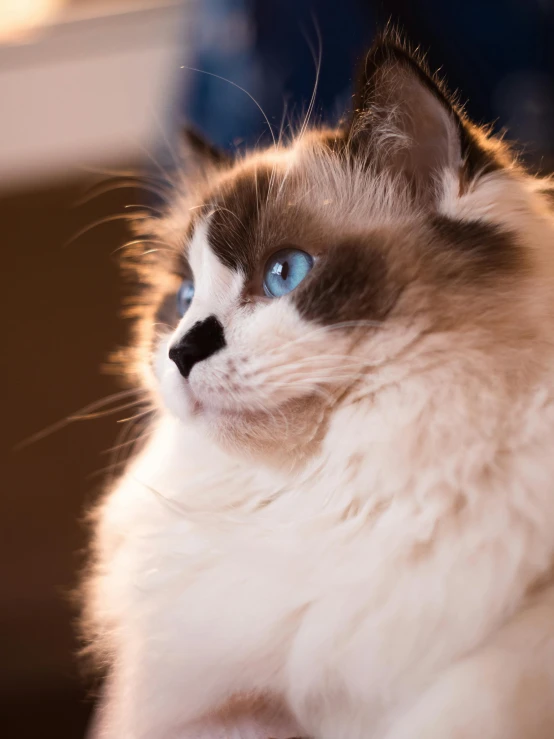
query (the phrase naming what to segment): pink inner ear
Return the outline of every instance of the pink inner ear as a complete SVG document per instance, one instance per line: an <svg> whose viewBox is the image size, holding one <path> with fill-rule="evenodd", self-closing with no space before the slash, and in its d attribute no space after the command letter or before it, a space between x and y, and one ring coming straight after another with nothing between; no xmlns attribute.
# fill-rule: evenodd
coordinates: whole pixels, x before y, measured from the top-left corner
<svg viewBox="0 0 554 739"><path fill-rule="evenodd" d="M306 736L304 731L282 710L265 705L243 705L237 707L227 708L214 715L181 728L175 735L174 739L294 739Z"/></svg>

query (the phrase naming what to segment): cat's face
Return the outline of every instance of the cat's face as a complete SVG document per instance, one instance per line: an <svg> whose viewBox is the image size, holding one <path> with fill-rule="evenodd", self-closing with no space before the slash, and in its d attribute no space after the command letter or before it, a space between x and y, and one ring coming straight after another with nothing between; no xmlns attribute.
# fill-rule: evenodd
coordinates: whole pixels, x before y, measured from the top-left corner
<svg viewBox="0 0 554 739"><path fill-rule="evenodd" d="M172 245L169 255L148 264L148 280L153 284L144 321L154 379L166 409L184 420L196 419L218 439L253 450L301 450L319 442L332 411L360 395L366 397L417 367L420 372L426 355L447 363L457 340L483 347L483 335L520 313L518 291L529 260L502 213L502 190L513 186L492 143L477 143L477 135L446 100L442 92L402 50L390 44L369 55L358 109L348 127L334 132L311 132L287 146L256 154L237 163L212 168L202 184L177 200L156 233L159 240Z"/></svg>
<svg viewBox="0 0 554 739"><path fill-rule="evenodd" d="M171 411L183 417L191 414L203 417L217 435L248 437L254 445L306 443L318 433L328 408L367 371L368 352L357 353L356 346L378 332L398 299L402 285L387 265L388 234L376 226L370 235L345 213L337 219L337 193L332 184L307 180L301 163L303 152L286 152L243 164L222 175L192 222L182 252L190 273L185 276L175 302L177 310L169 321L175 330L162 339L156 351L156 373L164 402ZM375 353L370 362L380 361Z"/></svg>

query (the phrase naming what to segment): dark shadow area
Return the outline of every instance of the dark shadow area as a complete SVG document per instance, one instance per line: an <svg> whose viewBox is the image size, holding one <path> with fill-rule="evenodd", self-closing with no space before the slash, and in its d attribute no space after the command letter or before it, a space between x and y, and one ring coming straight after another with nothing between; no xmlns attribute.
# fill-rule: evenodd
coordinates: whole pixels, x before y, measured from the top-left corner
<svg viewBox="0 0 554 739"><path fill-rule="evenodd" d="M124 212L124 205L138 203L137 192L118 190L80 206L74 206L90 183L82 181L34 192L21 193L0 199L3 255L3 320L2 362L3 391L2 457L3 487L0 499L0 559L4 566L0 594L0 632L3 636L0 705L2 736L20 739L42 736L72 739L82 736L91 706L84 679L78 674L77 645L74 626L77 612L69 597L77 582L87 535L83 515L104 487L107 469L125 458L125 446L116 454L107 452L128 427L116 421L132 415L127 409L106 417L71 424L19 450L16 445L38 431L88 405L121 389L116 380L101 371L102 360L125 338L125 323L119 319L122 287L115 251L128 237L123 221L114 221L96 227L69 244L70 238L100 218Z"/></svg>

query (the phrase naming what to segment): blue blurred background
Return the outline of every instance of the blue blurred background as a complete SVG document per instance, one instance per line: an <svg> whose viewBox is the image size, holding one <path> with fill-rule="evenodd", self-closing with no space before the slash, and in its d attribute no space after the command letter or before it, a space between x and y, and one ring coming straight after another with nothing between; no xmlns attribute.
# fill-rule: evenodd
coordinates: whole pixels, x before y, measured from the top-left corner
<svg viewBox="0 0 554 739"><path fill-rule="evenodd" d="M471 117L478 122L493 123L497 132L505 128L509 139L518 141L528 164L551 170L554 150L554 6L551 0L395 0L204 0L199 11L197 43L192 66L227 78L249 90L264 110L277 131L286 109L292 121L298 121L312 94L315 76L313 53L321 50L321 66L315 117L331 124L349 106L353 69L378 29L390 21L403 30L409 40L427 52L431 69L441 69L451 90L457 90ZM258 110L242 92L219 79L191 71L192 81L181 107L183 117L191 120L215 143L231 149L267 140L267 129Z"/></svg>

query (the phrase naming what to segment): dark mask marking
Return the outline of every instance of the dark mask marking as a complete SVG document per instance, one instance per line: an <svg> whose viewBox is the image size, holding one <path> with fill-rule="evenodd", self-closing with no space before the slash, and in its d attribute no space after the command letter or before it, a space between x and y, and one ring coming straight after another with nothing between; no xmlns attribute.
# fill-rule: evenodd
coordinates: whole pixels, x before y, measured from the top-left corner
<svg viewBox="0 0 554 739"><path fill-rule="evenodd" d="M318 259L312 271L306 279L292 295L295 304L301 316L306 319L328 324L365 319L383 320L393 306L399 294L399 286L390 275L385 258L381 252L363 240L352 238L333 247Z"/></svg>
<svg viewBox="0 0 554 739"><path fill-rule="evenodd" d="M444 255L444 264L446 271L457 272L462 271L473 279L517 270L523 265L523 251L517 242L515 235L496 226L482 221L465 221L454 219L441 215L434 215L431 219L432 228L439 240L438 247ZM463 257L462 262L456 257Z"/></svg>
<svg viewBox="0 0 554 739"><path fill-rule="evenodd" d="M172 329L179 323L179 317L177 311L176 296L173 291L162 296L158 305L154 318L155 323Z"/></svg>
<svg viewBox="0 0 554 739"><path fill-rule="evenodd" d="M205 213L211 213L208 223L208 240L212 249L222 263L228 268L236 271L241 270L248 276L255 270L260 252L259 231L260 220L267 202L272 170L266 167L257 167L239 175L216 191L205 209Z"/></svg>

